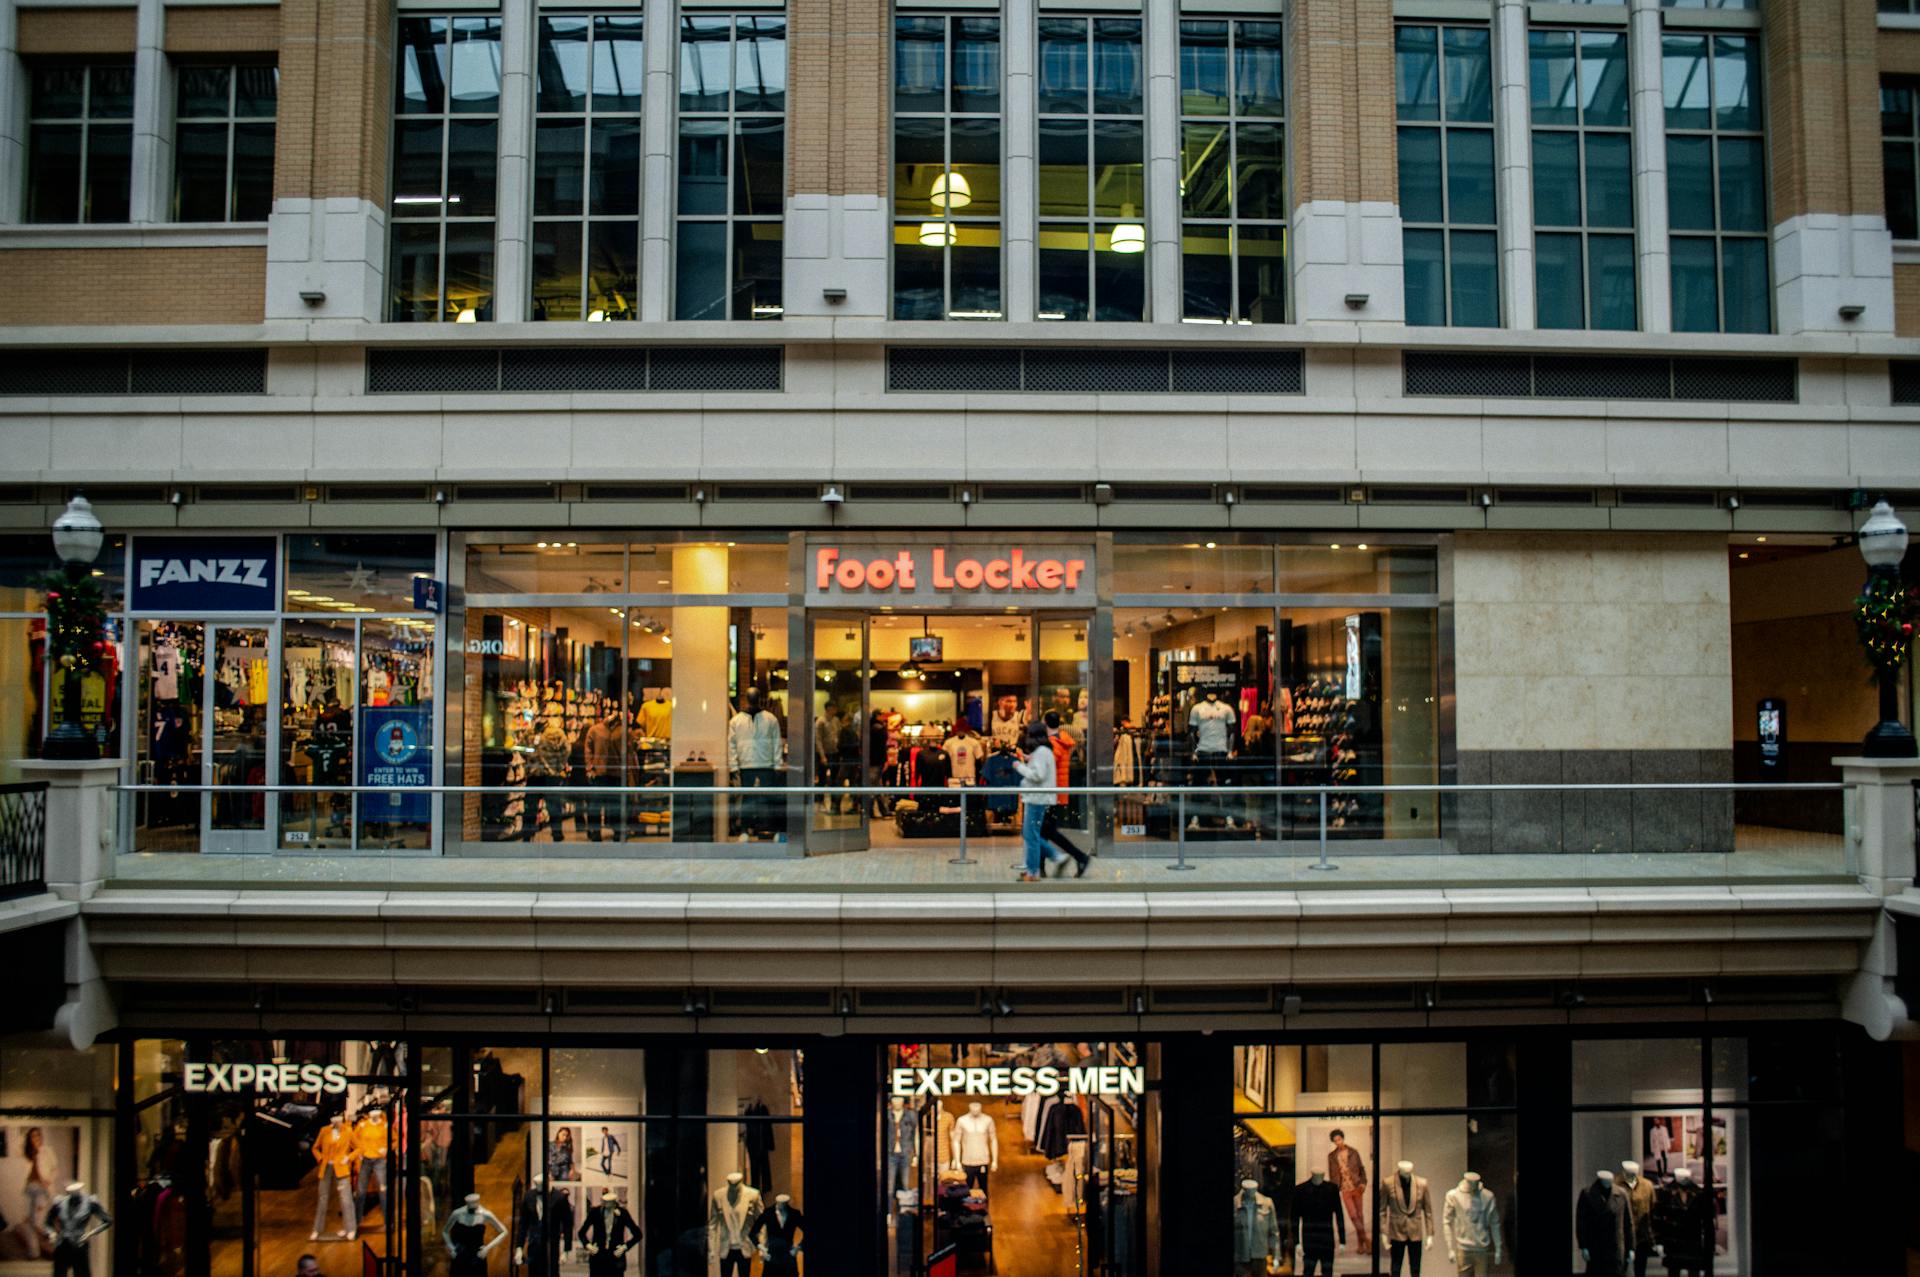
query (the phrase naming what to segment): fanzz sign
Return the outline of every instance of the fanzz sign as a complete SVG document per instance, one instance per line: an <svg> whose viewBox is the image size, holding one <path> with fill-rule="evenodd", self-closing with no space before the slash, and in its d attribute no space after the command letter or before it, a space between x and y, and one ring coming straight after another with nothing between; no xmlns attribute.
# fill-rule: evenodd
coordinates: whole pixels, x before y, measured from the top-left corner
<svg viewBox="0 0 1920 1277"><path fill-rule="evenodd" d="M810 547L807 589L810 602L884 600L889 602L946 601L956 598L988 599L997 603L1048 604L1091 602L1093 555L1089 546L1017 545L1005 546L963 546L917 545L901 547L818 545Z"/></svg>
<svg viewBox="0 0 1920 1277"><path fill-rule="evenodd" d="M130 606L133 611L183 613L272 612L278 604L278 543L272 536L200 537L137 537L130 575Z"/></svg>

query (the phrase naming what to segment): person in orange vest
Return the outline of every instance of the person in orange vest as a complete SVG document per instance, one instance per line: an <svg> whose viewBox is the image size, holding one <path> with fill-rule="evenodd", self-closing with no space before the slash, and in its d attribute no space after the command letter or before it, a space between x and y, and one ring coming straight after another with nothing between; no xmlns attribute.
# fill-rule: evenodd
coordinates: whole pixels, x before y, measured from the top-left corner
<svg viewBox="0 0 1920 1277"><path fill-rule="evenodd" d="M359 1159L353 1132L346 1126L343 1114L335 1114L314 1140L312 1155L320 1167L315 1215L310 1240L317 1240L327 1221L329 1192L336 1192L340 1200L342 1219L341 1235L350 1240L358 1236L353 1192L355 1168Z"/></svg>

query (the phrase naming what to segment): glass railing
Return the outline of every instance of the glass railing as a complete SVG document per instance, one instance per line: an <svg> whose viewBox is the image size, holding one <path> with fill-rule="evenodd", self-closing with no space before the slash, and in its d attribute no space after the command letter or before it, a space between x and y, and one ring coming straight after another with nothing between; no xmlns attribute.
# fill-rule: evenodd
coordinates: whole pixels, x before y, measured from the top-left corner
<svg viewBox="0 0 1920 1277"><path fill-rule="evenodd" d="M1846 880L1856 871L1844 830L1849 790L1843 784L1665 784L1382 786L1065 786L1044 791L976 787L786 786L746 787L570 786L122 786L116 878L208 882L460 885L474 889L687 886L837 890L1004 886L1026 869L1021 806L1037 791L1049 845L1087 854L1087 864L1043 853L1042 869L1084 887L1174 888L1382 886L1443 888Z"/></svg>

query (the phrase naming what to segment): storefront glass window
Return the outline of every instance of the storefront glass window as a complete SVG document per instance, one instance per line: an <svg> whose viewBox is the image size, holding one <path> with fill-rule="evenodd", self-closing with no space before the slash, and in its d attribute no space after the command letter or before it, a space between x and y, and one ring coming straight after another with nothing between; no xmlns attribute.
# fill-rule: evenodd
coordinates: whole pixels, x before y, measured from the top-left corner
<svg viewBox="0 0 1920 1277"><path fill-rule="evenodd" d="M374 535L299 535L286 538L286 609L290 612L322 612L359 613L390 611L409 612L414 609L413 580L433 576L437 539L432 535L399 535L383 533Z"/></svg>
<svg viewBox="0 0 1920 1277"><path fill-rule="evenodd" d="M1281 590L1294 594L1430 594L1438 590L1436 555L1431 548L1327 544L1279 546Z"/></svg>
<svg viewBox="0 0 1920 1277"><path fill-rule="evenodd" d="M1273 591L1273 547L1269 545L1114 545L1113 593L1117 594L1265 594Z"/></svg>
<svg viewBox="0 0 1920 1277"><path fill-rule="evenodd" d="M43 574L61 568L48 534L0 535L0 784L19 780L17 762L39 756L44 730L59 719L64 685L57 680L50 684L45 663L46 634L44 598L34 581ZM120 726L121 627L118 618L110 618L104 668L83 678L82 723L96 734L105 758L118 755ZM108 537L89 571L105 595L110 609L117 609L123 593L125 537Z"/></svg>
<svg viewBox="0 0 1920 1277"><path fill-rule="evenodd" d="M96 1272L112 1271L110 1235L93 1236L79 1247L48 1242L43 1227L50 1211L69 1194L69 1186L78 1182L81 1195L95 1197L108 1213L113 1213L113 1074L117 1048L101 1044L79 1054L68 1048L8 1047L0 1051L0 1188L0 1215L7 1223L0 1231L0 1268L24 1272L73 1271L76 1260Z"/></svg>
<svg viewBox="0 0 1920 1277"><path fill-rule="evenodd" d="M1701 1084L1701 1043L1698 1039L1626 1039L1576 1042L1573 1060L1573 1097L1575 1104L1602 1104L1630 1101L1636 1093L1651 1090L1664 1091L1689 1088L1697 1092Z"/></svg>

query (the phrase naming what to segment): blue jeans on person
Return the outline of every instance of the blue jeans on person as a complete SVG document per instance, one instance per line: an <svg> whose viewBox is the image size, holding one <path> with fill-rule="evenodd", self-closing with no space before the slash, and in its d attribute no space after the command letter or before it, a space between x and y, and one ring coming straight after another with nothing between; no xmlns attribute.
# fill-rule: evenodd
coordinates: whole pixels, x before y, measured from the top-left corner
<svg viewBox="0 0 1920 1277"><path fill-rule="evenodd" d="M1048 807L1040 802L1029 801L1023 805L1022 824L1022 836L1025 853L1025 869L1028 874L1035 877L1043 876L1047 847L1043 832L1043 823Z"/></svg>

